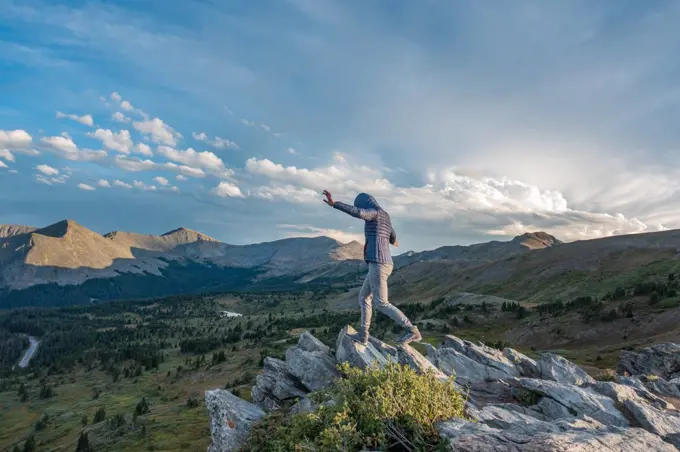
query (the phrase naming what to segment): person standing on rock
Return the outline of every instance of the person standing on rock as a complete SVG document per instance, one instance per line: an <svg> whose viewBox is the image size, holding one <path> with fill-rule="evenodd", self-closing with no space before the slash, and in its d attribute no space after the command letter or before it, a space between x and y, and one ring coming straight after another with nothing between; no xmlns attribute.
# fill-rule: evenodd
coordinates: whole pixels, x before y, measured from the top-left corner
<svg viewBox="0 0 680 452"><path fill-rule="evenodd" d="M389 214L381 208L373 196L363 193L357 195L352 205L333 200L331 193L324 189L323 193L326 197L323 202L334 208L365 221L365 234L364 259L368 264L368 272L359 294L359 304L361 308L361 327L357 335L348 335L351 339L364 345L368 344L369 332L372 316L372 310L374 301L378 310L389 317L406 330L404 334L398 338L397 342L402 345L423 340L420 332L400 310L388 302L388 279L393 270L393 263L390 251L389 245L398 246L396 234L392 226Z"/></svg>

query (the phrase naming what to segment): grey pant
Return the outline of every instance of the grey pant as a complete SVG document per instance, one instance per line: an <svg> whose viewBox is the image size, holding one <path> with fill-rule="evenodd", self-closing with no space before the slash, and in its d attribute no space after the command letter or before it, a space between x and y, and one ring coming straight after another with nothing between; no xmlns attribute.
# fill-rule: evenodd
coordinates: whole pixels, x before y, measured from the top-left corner
<svg viewBox="0 0 680 452"><path fill-rule="evenodd" d="M372 308L375 300L375 305L378 310L392 319L399 325L406 328L413 326L406 316L396 307L388 302L388 287L387 282L389 277L393 270L393 264L386 264L370 262L368 273L361 288L359 296L359 304L361 308L361 318L362 334L368 334L372 318Z"/></svg>

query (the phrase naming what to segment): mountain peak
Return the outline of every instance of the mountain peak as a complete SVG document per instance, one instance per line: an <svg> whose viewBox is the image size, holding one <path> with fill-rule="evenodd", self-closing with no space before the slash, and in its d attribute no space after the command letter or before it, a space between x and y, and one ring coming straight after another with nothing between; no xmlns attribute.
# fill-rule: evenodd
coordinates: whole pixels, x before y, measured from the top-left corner
<svg viewBox="0 0 680 452"><path fill-rule="evenodd" d="M87 230L72 219L64 219L46 227L34 231L34 232L41 235L57 238L62 237L75 230Z"/></svg>
<svg viewBox="0 0 680 452"><path fill-rule="evenodd" d="M543 248L561 244L564 243L552 235L542 231L537 231L535 232L528 232L515 237L512 241L518 243L531 249Z"/></svg>
<svg viewBox="0 0 680 452"><path fill-rule="evenodd" d="M208 241L217 242L217 240L211 237L197 231L184 227L180 227L164 233L160 237L174 237L183 238L185 242L202 241Z"/></svg>

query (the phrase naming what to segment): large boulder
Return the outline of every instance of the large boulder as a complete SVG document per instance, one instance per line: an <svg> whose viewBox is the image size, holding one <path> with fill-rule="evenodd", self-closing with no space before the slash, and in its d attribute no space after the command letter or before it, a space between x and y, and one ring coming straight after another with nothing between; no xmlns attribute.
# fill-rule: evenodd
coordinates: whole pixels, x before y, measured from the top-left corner
<svg viewBox="0 0 680 452"><path fill-rule="evenodd" d="M446 375L455 376L457 382L462 384L501 380L515 377L506 372L502 367L485 365L469 357L453 348L440 348L436 354L436 364ZM483 361L488 362L488 360Z"/></svg>
<svg viewBox="0 0 680 452"><path fill-rule="evenodd" d="M449 450L460 452L540 452L554 451L585 452L620 452L643 451L671 452L676 450L673 446L665 442L659 437L639 428L607 427L592 419L587 417L582 419L561 420L556 422L545 422L529 420L524 418L518 422L505 422L497 419L488 420L504 428L493 427L483 422L470 422L462 420L455 420L442 423L438 427L441 436L449 440ZM509 416L503 413L503 417Z"/></svg>
<svg viewBox="0 0 680 452"><path fill-rule="evenodd" d="M480 344L474 344L451 335L447 335L444 340L444 344L442 348L450 348L478 363L488 368L492 369L500 375L504 375L508 377L519 377L520 373L514 364L504 355L502 351Z"/></svg>
<svg viewBox="0 0 680 452"><path fill-rule="evenodd" d="M540 378L540 373L537 364L535 360L511 348L505 348L503 351L504 356L511 362L512 362L519 371L522 377L531 378Z"/></svg>
<svg viewBox="0 0 680 452"><path fill-rule="evenodd" d="M303 332L296 346L288 349L285 354L286 358L286 364L288 372L295 377L310 391L314 391L322 389L328 386L336 379L340 377L340 374L336 367L336 360L330 353L330 349L307 332Z"/></svg>
<svg viewBox="0 0 680 452"><path fill-rule="evenodd" d="M657 396L651 392L639 378L619 375L616 378L616 382L620 384L632 387L639 396L653 403L653 405L663 409L674 409L674 406L665 400Z"/></svg>
<svg viewBox="0 0 680 452"><path fill-rule="evenodd" d="M264 365L263 374L256 376L256 384L252 389L252 396L253 402L259 406L268 410L273 410L281 408L287 402L305 396L308 392L300 380L290 373L285 362L275 358L267 357L264 360Z"/></svg>
<svg viewBox="0 0 680 452"><path fill-rule="evenodd" d="M622 406L628 400L632 400L644 404L648 403L659 409L674 409L673 405L658 397L646 390L646 388L640 390L633 386L611 382L598 382L591 387L599 393L612 399Z"/></svg>
<svg viewBox="0 0 680 452"><path fill-rule="evenodd" d="M625 407L645 430L660 436L680 449L680 417L675 413L660 410L638 400L629 399L625 401Z"/></svg>
<svg viewBox="0 0 680 452"><path fill-rule="evenodd" d="M207 452L227 452L237 450L244 442L253 423L258 421L265 416L265 412L257 406L235 396L226 390L218 389L205 392L205 402L209 413L212 442Z"/></svg>
<svg viewBox="0 0 680 452"><path fill-rule="evenodd" d="M370 342L365 346L354 341L348 337L348 334L357 334L357 332L352 326L346 326L337 337L335 357L338 363L348 363L353 367L364 369L371 367L377 368L384 367L394 357L387 352L391 347L376 339Z"/></svg>
<svg viewBox="0 0 680 452"><path fill-rule="evenodd" d="M630 376L643 375L654 375L662 378L666 380L671 380L680 376L680 344L669 343L655 345L644 349L633 351L622 351L620 355L620 360L616 371L620 374L626 373Z"/></svg>
<svg viewBox="0 0 680 452"><path fill-rule="evenodd" d="M436 377L444 380L448 378L447 376L436 367L426 358L416 350L408 345L398 347L397 352L397 360L399 364L413 368L417 372L423 374L431 371Z"/></svg>
<svg viewBox="0 0 680 452"><path fill-rule="evenodd" d="M668 397L680 398L680 386L676 383L670 382L661 377L657 377L656 375L640 376L641 381L644 383L645 387L653 393L661 396Z"/></svg>
<svg viewBox="0 0 680 452"><path fill-rule="evenodd" d="M539 396L550 399L551 409L555 418L565 417L568 412L574 416L589 416L605 425L627 427L629 423L623 414L617 409L613 400L590 389L570 384L563 384L552 381L522 378L519 382L520 387ZM544 414L549 415L545 410ZM558 411L553 410L557 407Z"/></svg>
<svg viewBox="0 0 680 452"><path fill-rule="evenodd" d="M595 380L579 367L561 356L549 353L543 353L537 362L538 370L541 378L555 381L561 383L566 383L578 385L589 384L594 384Z"/></svg>

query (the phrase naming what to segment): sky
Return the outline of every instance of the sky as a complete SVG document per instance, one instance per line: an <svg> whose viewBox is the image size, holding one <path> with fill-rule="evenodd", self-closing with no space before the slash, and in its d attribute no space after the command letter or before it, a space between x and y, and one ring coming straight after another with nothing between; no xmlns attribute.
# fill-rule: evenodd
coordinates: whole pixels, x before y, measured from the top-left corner
<svg viewBox="0 0 680 452"><path fill-rule="evenodd" d="M328 189L335 199L351 203L358 192L372 193L391 216L403 251L511 238L524 232L546 231L565 241L680 228L680 2L651 0L457 1L263 0L259 1L167 0L68 1L0 0L0 222L44 226L68 217L101 234L117 229L157 235L182 225L229 243L244 244L297 236L329 235L341 241L362 240L363 223L323 204L321 190Z"/></svg>

